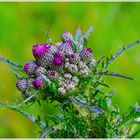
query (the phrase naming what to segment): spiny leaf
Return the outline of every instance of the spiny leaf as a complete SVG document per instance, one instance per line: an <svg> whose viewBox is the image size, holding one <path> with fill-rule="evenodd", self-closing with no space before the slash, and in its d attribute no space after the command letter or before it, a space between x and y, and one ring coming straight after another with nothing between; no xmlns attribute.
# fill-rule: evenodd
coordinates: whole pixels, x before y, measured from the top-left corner
<svg viewBox="0 0 140 140"><path fill-rule="evenodd" d="M18 70L21 66L13 62L12 61L1 56L0 57L0 61L2 61L6 63L15 69Z"/></svg>
<svg viewBox="0 0 140 140"><path fill-rule="evenodd" d="M87 40L88 39L84 38L83 45L84 49L85 48L87 47Z"/></svg>
<svg viewBox="0 0 140 140"><path fill-rule="evenodd" d="M34 99L35 95L36 94L33 94L27 98L21 103L18 105L19 107L24 104L32 100L33 97Z"/></svg>
<svg viewBox="0 0 140 140"><path fill-rule="evenodd" d="M87 104L77 100L74 96L73 98L72 96L71 101L80 106L86 109L89 109L91 112L96 113L103 113L103 112L100 108L95 106L91 106Z"/></svg>
<svg viewBox="0 0 140 140"><path fill-rule="evenodd" d="M122 74L114 72L104 71L106 72L96 72L97 75L101 75L114 76L124 78L131 80L135 80L134 79L128 76L126 76Z"/></svg>
<svg viewBox="0 0 140 140"><path fill-rule="evenodd" d="M91 32L93 32L94 29L91 25L85 34L84 33L84 37L86 40L89 36Z"/></svg>
<svg viewBox="0 0 140 140"><path fill-rule="evenodd" d="M20 113L33 122L33 123L39 123L39 126L42 128L46 127L45 126L44 122L40 121L38 122L38 120L32 115L27 112L23 111L22 109L17 106L12 106L7 104L1 103L0 102L0 107L8 108L12 110L16 111Z"/></svg>
<svg viewBox="0 0 140 140"><path fill-rule="evenodd" d="M140 132L140 130L136 130L133 134L129 135L128 138L135 138Z"/></svg>
<svg viewBox="0 0 140 140"><path fill-rule="evenodd" d="M72 48L75 53L79 50L78 49L74 42L72 40Z"/></svg>
<svg viewBox="0 0 140 140"><path fill-rule="evenodd" d="M44 80L47 82L50 89L54 94L56 97L57 95L57 89L55 84L57 83L52 83L48 77L43 74L41 74Z"/></svg>
<svg viewBox="0 0 140 140"><path fill-rule="evenodd" d="M125 50L127 50L137 44L140 43L140 39L137 40L130 44L124 47L120 48L116 54L112 55L110 61L109 59L109 64L112 64L114 60L120 56Z"/></svg>
<svg viewBox="0 0 140 140"><path fill-rule="evenodd" d="M75 35L75 41L79 43L80 44L82 44L83 41L82 32L80 28L78 28Z"/></svg>

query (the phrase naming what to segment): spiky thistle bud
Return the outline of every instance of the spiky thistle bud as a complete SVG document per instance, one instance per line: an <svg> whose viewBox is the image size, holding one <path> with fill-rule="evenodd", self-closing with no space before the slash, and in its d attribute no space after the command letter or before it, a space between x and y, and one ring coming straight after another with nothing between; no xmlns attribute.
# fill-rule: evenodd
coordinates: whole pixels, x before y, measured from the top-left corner
<svg viewBox="0 0 140 140"><path fill-rule="evenodd" d="M34 78L29 78L31 79L27 79L27 83L28 87L34 87L33 84Z"/></svg>
<svg viewBox="0 0 140 140"><path fill-rule="evenodd" d="M87 64L89 67L91 71L96 64L96 60L94 59L93 59Z"/></svg>
<svg viewBox="0 0 140 140"><path fill-rule="evenodd" d="M58 72L54 70L51 70L47 71L47 74L48 78L49 78L53 81L57 79L58 77Z"/></svg>
<svg viewBox="0 0 140 140"><path fill-rule="evenodd" d="M37 63L36 65L35 61L30 61L23 66L23 71L30 75L34 74L35 72L36 67L37 69Z"/></svg>
<svg viewBox="0 0 140 140"><path fill-rule="evenodd" d="M77 65L73 64L70 64L67 68L69 72L73 73L78 72L78 68Z"/></svg>
<svg viewBox="0 0 140 140"><path fill-rule="evenodd" d="M73 63L78 63L80 60L80 56L76 53L72 53L70 56L70 62Z"/></svg>
<svg viewBox="0 0 140 140"><path fill-rule="evenodd" d="M73 83L77 85L79 81L79 78L75 76L73 76L72 79Z"/></svg>
<svg viewBox="0 0 140 140"><path fill-rule="evenodd" d="M64 43L69 40L73 40L73 35L72 37L71 33L67 32L64 32L61 37L62 42Z"/></svg>
<svg viewBox="0 0 140 140"><path fill-rule="evenodd" d="M79 55L80 55L82 61L84 62L88 62L93 59L92 49L90 48L85 48L87 49L82 49L84 50L80 51Z"/></svg>
<svg viewBox="0 0 140 140"><path fill-rule="evenodd" d="M67 41L59 47L59 51L63 53L65 55L69 55L73 53L72 46L72 44L70 40Z"/></svg>
<svg viewBox="0 0 140 140"><path fill-rule="evenodd" d="M68 68L71 64L68 62L66 62L64 66L66 68Z"/></svg>
<svg viewBox="0 0 140 140"><path fill-rule="evenodd" d="M21 91L26 91L28 87L27 82L25 79L20 79L22 80L19 80L16 84L17 89Z"/></svg>
<svg viewBox="0 0 140 140"><path fill-rule="evenodd" d="M38 66L35 71L35 73L38 77L41 73L42 74L46 75L47 73L47 71L44 67Z"/></svg>
<svg viewBox="0 0 140 140"><path fill-rule="evenodd" d="M66 90L71 91L75 89L75 85L71 79L67 79L66 81L65 79L66 88L65 86Z"/></svg>
<svg viewBox="0 0 140 140"><path fill-rule="evenodd" d="M42 89L43 88L45 84L44 85L44 81L42 77L43 76L39 76L34 80L33 84L35 89Z"/></svg>
<svg viewBox="0 0 140 140"><path fill-rule="evenodd" d="M58 90L58 94L61 95L61 96L66 94L66 89L63 87L59 87Z"/></svg>
<svg viewBox="0 0 140 140"><path fill-rule="evenodd" d="M69 73L65 73L64 76L64 78L69 79L73 78L71 77L73 76Z"/></svg>
<svg viewBox="0 0 140 140"><path fill-rule="evenodd" d="M58 51L60 52L56 52L54 55L54 57L53 64L56 66L62 66L63 64L63 58L62 60L63 55L62 52Z"/></svg>

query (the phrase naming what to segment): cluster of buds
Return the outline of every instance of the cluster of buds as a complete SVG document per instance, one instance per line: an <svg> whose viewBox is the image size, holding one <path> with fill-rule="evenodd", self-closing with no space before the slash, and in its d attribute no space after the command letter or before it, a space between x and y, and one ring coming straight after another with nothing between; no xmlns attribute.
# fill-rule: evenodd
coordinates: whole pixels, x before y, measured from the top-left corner
<svg viewBox="0 0 140 140"><path fill-rule="evenodd" d="M39 90L43 89L48 88L48 82L43 79L42 74L48 77L51 82L55 82L55 80L59 80L58 94L61 95L65 95L70 92L75 90L76 86L78 85L79 81L82 76L87 75L91 72L93 68L96 63L95 59L94 61L92 50L90 48L86 48L81 44L80 44L74 40L72 35L68 32L64 32L61 37L61 42L58 42L53 45L47 44L35 44L32 49L33 55L35 58L35 60L30 61L26 63L23 67L23 71L28 75L28 78L24 79L19 79L19 80L16 84L17 87L20 91L25 92L30 88L33 88ZM76 47L76 51L75 52L74 47Z"/></svg>

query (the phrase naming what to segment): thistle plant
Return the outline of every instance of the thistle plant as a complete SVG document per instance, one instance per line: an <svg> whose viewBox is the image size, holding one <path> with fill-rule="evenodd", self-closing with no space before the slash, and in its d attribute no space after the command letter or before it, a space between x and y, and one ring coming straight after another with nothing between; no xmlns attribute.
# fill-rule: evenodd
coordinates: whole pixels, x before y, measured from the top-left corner
<svg viewBox="0 0 140 140"><path fill-rule="evenodd" d="M48 137L55 138L123 138L121 137L128 138L135 137L140 131L140 130L133 130L134 126L139 123L140 113L140 107L137 103L133 106L129 107L128 111L122 115L121 114L118 106L112 104L112 97L115 91L111 89L109 93L104 93L104 88L110 88L104 81L105 76L115 76L132 80L134 79L119 73L109 71L108 66L112 64L114 60L120 56L124 51L130 48L140 42L140 39L124 47L119 49L117 53L109 57L103 56L99 60L95 60L92 49L88 47L87 43L87 39L93 30L91 26L87 32L83 35L79 27L77 30L75 36L68 32L64 32L61 36L61 42L53 42L48 39L46 43L42 44L36 44L32 46L32 52L35 60L30 60L22 66L0 56L0 60L1 60L7 63L13 68L12 72L16 75L17 79L16 87L21 93L22 99L23 101L19 103L15 103L11 104L7 103L0 103L0 107L5 107L19 112L34 123L37 124L40 129L39 138L44 138ZM46 102L57 103L55 107L58 111L55 115L51 115L45 114L45 116L38 115L37 117L32 114L26 111L26 107L31 107L33 103L38 103L42 107L42 101ZM23 106L25 107L23 110Z"/></svg>

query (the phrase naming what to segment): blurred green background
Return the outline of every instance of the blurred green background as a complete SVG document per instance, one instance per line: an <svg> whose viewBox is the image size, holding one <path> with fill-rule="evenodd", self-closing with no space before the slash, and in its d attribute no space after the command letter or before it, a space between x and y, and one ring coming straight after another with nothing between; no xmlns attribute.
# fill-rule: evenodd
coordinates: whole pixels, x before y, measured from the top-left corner
<svg viewBox="0 0 140 140"><path fill-rule="evenodd" d="M97 59L104 55L108 56L112 53L115 53L119 48L136 40L140 38L140 3L89 3L91 2L85 3L59 3L41 3L0 3L0 55L9 58L17 63L22 64L33 58L31 49L34 43L43 43L46 41L46 37L45 33L48 29L49 24L53 21L51 29L50 36L55 41L60 41L60 36L63 31L69 31L73 34L75 34L76 28L80 26L84 33L91 24L95 27L95 31L91 35L88 41L89 47L92 47L94 53L95 59ZM111 89L116 89L117 94L115 94L113 100L115 105L116 103L120 108L122 113L127 110L128 106L132 105L136 102L140 103L140 44L139 44L130 50L126 52L120 57L110 66L110 70L131 76L135 78L135 81L130 81L125 79L110 77L105 78L107 83L109 84ZM0 137L36 137L38 131L37 127L24 117L18 113L5 109L0 109ZM21 99L20 92L16 89L15 85L16 81L16 77L10 72L10 67L0 61L0 100L3 102L9 101L10 102L14 102L18 99ZM37 107L31 110L37 113ZM48 113L53 110L46 108Z"/></svg>

